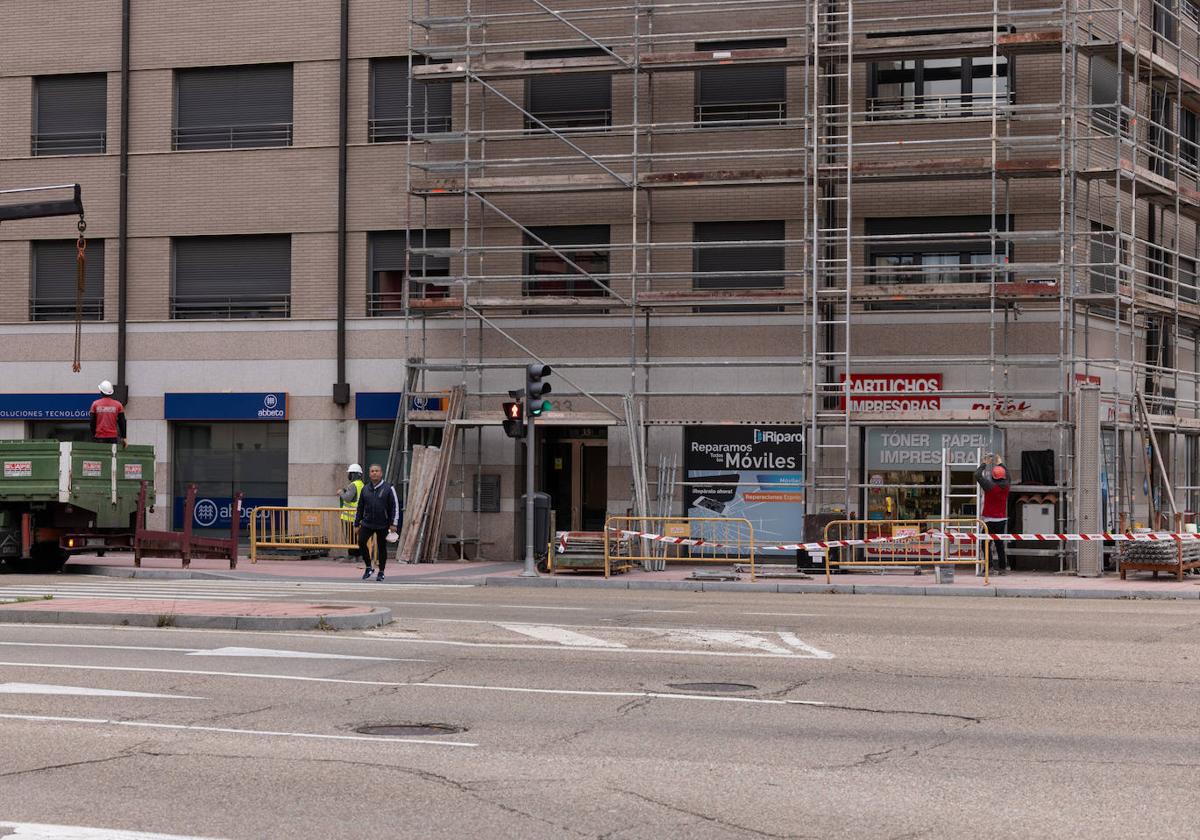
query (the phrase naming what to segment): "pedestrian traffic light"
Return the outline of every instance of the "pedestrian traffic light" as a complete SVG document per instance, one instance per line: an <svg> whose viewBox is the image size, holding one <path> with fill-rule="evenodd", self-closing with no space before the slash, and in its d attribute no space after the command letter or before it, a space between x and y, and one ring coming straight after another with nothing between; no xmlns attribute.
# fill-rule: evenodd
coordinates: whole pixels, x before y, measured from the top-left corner
<svg viewBox="0 0 1200 840"><path fill-rule="evenodd" d="M524 438L525 430L522 404L516 400L502 403L504 418L502 425L507 436L511 438Z"/></svg>
<svg viewBox="0 0 1200 840"><path fill-rule="evenodd" d="M542 396L552 391L550 383L542 382L543 378L551 374L552 370L551 366L539 363L534 363L527 366L526 395L526 402L531 417L536 417L551 409L549 401L543 400Z"/></svg>

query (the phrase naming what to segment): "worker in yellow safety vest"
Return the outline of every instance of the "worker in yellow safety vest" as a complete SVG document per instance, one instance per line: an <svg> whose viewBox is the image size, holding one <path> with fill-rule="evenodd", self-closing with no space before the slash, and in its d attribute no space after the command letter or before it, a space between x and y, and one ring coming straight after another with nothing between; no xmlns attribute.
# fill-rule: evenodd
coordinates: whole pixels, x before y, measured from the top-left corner
<svg viewBox="0 0 1200 840"><path fill-rule="evenodd" d="M352 531L358 505L364 486L362 466L357 463L352 463L347 469L349 482L338 494L341 510L340 518L350 532L348 536L350 542L356 542L356 538ZM353 556L357 553L357 549L351 549L349 553Z"/></svg>

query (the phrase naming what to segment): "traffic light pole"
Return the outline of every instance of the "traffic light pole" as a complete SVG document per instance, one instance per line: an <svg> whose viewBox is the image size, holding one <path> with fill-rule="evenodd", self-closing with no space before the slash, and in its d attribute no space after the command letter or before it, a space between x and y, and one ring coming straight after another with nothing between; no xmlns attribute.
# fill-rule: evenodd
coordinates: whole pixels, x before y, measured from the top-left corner
<svg viewBox="0 0 1200 840"><path fill-rule="evenodd" d="M535 473L534 418L532 413L526 405L525 415L526 475L525 547L524 569L519 575L523 577L538 577L534 553L535 509L534 479Z"/></svg>

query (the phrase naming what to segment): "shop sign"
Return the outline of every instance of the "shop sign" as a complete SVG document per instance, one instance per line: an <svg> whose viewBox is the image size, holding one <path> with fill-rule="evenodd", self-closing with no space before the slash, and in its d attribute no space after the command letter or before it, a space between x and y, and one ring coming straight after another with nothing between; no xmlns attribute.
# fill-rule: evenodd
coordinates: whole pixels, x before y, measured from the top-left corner
<svg viewBox="0 0 1200 840"><path fill-rule="evenodd" d="M98 396L94 394L0 394L0 420L88 420L90 407Z"/></svg>
<svg viewBox="0 0 1200 840"><path fill-rule="evenodd" d="M684 428L684 467L688 482L685 492L686 515L695 518L744 518L752 523L757 544L802 541L805 504L804 475L804 429L796 426L694 426ZM697 522L693 536L711 535L711 529L705 530Z"/></svg>
<svg viewBox="0 0 1200 840"><path fill-rule="evenodd" d="M941 409L941 399L938 395L943 387L943 375L939 373L851 373L849 387L852 410L874 412L897 412ZM840 381L845 382L844 373Z"/></svg>
<svg viewBox="0 0 1200 840"><path fill-rule="evenodd" d="M87 460L81 461L81 473L83 477L93 477L98 478L103 476L103 464L101 461Z"/></svg>
<svg viewBox="0 0 1200 840"><path fill-rule="evenodd" d="M249 421L281 421L287 419L288 397L287 392L242 392L238 393L168 393L164 395L164 419L173 420Z"/></svg>
<svg viewBox="0 0 1200 840"><path fill-rule="evenodd" d="M355 419L365 421L395 421L399 413L402 392L355 392ZM410 397L409 411L447 411L448 397L421 395Z"/></svg>
<svg viewBox="0 0 1200 840"><path fill-rule="evenodd" d="M3 474L5 478L28 478L32 477L32 461L5 461L3 464Z"/></svg>
<svg viewBox="0 0 1200 840"><path fill-rule="evenodd" d="M200 529L216 529L229 530L232 522L233 499L228 497L204 496L196 499L193 511L192 527ZM243 531L248 528L252 510L259 506L287 506L287 498L248 498L243 501L240 518ZM173 500L174 521L182 523L186 497L176 495Z"/></svg>
<svg viewBox="0 0 1200 840"><path fill-rule="evenodd" d="M985 428L920 426L922 427L875 427L866 429L866 469L885 471L932 471L941 469L943 450L948 450L954 462L972 462L980 449L986 452L1003 451L1004 431Z"/></svg>

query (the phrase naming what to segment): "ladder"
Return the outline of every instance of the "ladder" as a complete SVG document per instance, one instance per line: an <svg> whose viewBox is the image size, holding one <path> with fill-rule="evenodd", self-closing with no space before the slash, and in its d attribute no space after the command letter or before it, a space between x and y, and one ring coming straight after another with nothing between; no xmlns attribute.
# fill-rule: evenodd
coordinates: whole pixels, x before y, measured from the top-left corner
<svg viewBox="0 0 1200 840"><path fill-rule="evenodd" d="M954 461L954 451L943 448L941 462L941 491L940 512L942 521L940 530L977 535L983 532L979 523L965 524L952 524L946 521L954 517L953 510L957 501L974 503L976 520L980 517L982 510L982 491L974 480L974 473L982 462L982 449L976 449L973 459ZM980 541L964 543L941 540L940 556L943 561L949 559L952 548L955 559L974 559L976 563L976 575L983 575ZM954 485L953 472L967 469L971 474L970 485Z"/></svg>
<svg viewBox="0 0 1200 840"><path fill-rule="evenodd" d="M813 0L811 11L814 62L811 66L809 123L812 178L811 256L810 403L809 463L810 495L814 505L840 500L845 516L850 516L853 493L850 463L850 369L852 260L853 84L853 0Z"/></svg>

